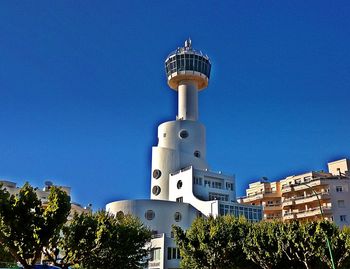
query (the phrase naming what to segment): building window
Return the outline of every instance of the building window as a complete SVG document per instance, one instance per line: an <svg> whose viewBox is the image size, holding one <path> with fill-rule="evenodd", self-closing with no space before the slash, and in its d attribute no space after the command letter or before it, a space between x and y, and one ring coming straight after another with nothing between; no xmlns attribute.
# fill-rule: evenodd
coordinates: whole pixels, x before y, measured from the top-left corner
<svg viewBox="0 0 350 269"><path fill-rule="evenodd" d="M163 133L163 138L167 137L166 136L166 133Z"/></svg>
<svg viewBox="0 0 350 269"><path fill-rule="evenodd" d="M214 188L221 189L222 187L222 186L221 182L217 182L215 180L212 184L213 189Z"/></svg>
<svg viewBox="0 0 350 269"><path fill-rule="evenodd" d="M170 260L174 259L178 259L182 258L180 256L180 252L178 248L168 247L167 250L167 259Z"/></svg>
<svg viewBox="0 0 350 269"><path fill-rule="evenodd" d="M201 154L200 155L200 151L195 151L194 154L195 157L200 158Z"/></svg>
<svg viewBox="0 0 350 269"><path fill-rule="evenodd" d="M119 219L123 218L124 216L124 212L123 211L119 211L116 213L116 217Z"/></svg>
<svg viewBox="0 0 350 269"><path fill-rule="evenodd" d="M161 260L161 249L159 248L155 248L151 250L150 253L150 261L157 261Z"/></svg>
<svg viewBox="0 0 350 269"><path fill-rule="evenodd" d="M184 139L188 137L189 135L187 131L185 130L181 130L179 134L180 138Z"/></svg>
<svg viewBox="0 0 350 269"><path fill-rule="evenodd" d="M202 178L198 177L194 177L193 179L193 183L197 185L202 185Z"/></svg>
<svg viewBox="0 0 350 269"><path fill-rule="evenodd" d="M336 192L343 192L343 187L341 186L336 186Z"/></svg>
<svg viewBox="0 0 350 269"><path fill-rule="evenodd" d="M178 197L177 199L176 197L176 202L181 202L182 204L183 200L183 197Z"/></svg>
<svg viewBox="0 0 350 269"><path fill-rule="evenodd" d="M338 200L338 207L340 208L344 208L345 207L345 203L344 200Z"/></svg>
<svg viewBox="0 0 350 269"><path fill-rule="evenodd" d="M209 200L215 200L228 201L229 196L224 194L216 193L211 193L210 191L209 196Z"/></svg>
<svg viewBox="0 0 350 269"><path fill-rule="evenodd" d="M177 188L180 189L181 189L183 184L181 180L180 179L177 183Z"/></svg>
<svg viewBox="0 0 350 269"><path fill-rule="evenodd" d="M155 185L152 189L152 193L157 196L158 195L160 194L161 190L161 188L160 187L156 185L156 187Z"/></svg>
<svg viewBox="0 0 350 269"><path fill-rule="evenodd" d="M155 212L152 210L147 210L145 214L145 218L148 220L153 220L155 216Z"/></svg>
<svg viewBox="0 0 350 269"><path fill-rule="evenodd" d="M153 172L153 178L157 179L161 177L161 171L159 169L155 169Z"/></svg>
<svg viewBox="0 0 350 269"><path fill-rule="evenodd" d="M208 180L204 180L204 186L206 187L208 187L206 186L211 187L211 182Z"/></svg>
<svg viewBox="0 0 350 269"><path fill-rule="evenodd" d="M180 212L176 212L174 215L174 218L176 222L180 222L182 218L182 217Z"/></svg>
<svg viewBox="0 0 350 269"><path fill-rule="evenodd" d="M342 222L346 222L346 215L340 215L340 221Z"/></svg>
<svg viewBox="0 0 350 269"><path fill-rule="evenodd" d="M232 192L233 188L233 183L226 182L226 188L227 190L231 190Z"/></svg>

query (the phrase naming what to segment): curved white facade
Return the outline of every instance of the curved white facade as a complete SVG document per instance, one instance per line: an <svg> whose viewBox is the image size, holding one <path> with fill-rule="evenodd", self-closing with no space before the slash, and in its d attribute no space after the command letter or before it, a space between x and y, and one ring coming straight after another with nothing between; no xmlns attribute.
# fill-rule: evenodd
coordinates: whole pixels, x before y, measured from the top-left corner
<svg viewBox="0 0 350 269"><path fill-rule="evenodd" d="M169 175L185 167L193 166L199 169L209 169L206 159L205 129L204 125L196 121L184 120L164 122L158 128L158 146L152 148L151 199L169 200ZM155 186L160 186L160 192L158 195L152 191ZM160 177L156 176L154 171L160 170Z"/></svg>
<svg viewBox="0 0 350 269"><path fill-rule="evenodd" d="M185 47L179 48L167 57L166 64L166 69L169 87L178 92L178 114L175 121L168 121L158 126L158 145L152 148L152 162L150 200L134 200L118 201L107 204L106 209L113 214L123 213L137 216L147 226L154 231L155 236L152 240L152 254L147 268L158 269L172 269L179 268L180 256L171 234L171 225L177 225L184 229L188 228L197 216L214 216L230 214L238 216L243 215L248 219L255 221L261 220L262 212L261 207L240 204L236 203L235 182L234 176L225 175L220 172L209 171L209 167L206 158L206 139L205 126L198 121L198 91L207 87L210 75L211 64L208 57L192 49L190 41L186 41Z"/></svg>

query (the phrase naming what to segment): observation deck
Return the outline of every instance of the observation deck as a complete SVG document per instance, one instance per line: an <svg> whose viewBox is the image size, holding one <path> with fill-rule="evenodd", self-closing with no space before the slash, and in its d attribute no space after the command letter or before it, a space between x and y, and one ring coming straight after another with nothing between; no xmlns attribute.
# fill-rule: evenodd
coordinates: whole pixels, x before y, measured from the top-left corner
<svg viewBox="0 0 350 269"><path fill-rule="evenodd" d="M184 47L180 47L168 55L165 61L165 66L168 82L169 87L175 90L178 90L178 86L181 81L187 81L185 80L194 81L197 83L197 90L201 90L207 87L209 81L211 68L211 64L210 60L208 56L203 54L201 51L197 51L192 48L191 40L189 38L185 43Z"/></svg>

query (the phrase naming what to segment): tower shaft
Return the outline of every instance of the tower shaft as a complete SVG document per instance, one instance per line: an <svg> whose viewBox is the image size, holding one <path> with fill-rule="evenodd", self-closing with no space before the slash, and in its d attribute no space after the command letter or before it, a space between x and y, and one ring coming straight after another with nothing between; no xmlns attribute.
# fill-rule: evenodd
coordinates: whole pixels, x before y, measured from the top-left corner
<svg viewBox="0 0 350 269"><path fill-rule="evenodd" d="M197 85L196 81L186 80L185 81L181 81L178 86L178 118L182 120L190 120L194 121L198 120L198 92Z"/></svg>

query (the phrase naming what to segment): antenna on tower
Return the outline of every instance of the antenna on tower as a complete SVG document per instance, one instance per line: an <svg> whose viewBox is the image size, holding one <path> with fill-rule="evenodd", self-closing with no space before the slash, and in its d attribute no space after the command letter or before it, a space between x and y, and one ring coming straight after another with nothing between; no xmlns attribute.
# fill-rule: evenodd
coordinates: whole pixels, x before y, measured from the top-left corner
<svg viewBox="0 0 350 269"><path fill-rule="evenodd" d="M190 37L186 40L185 41L185 48L188 50L192 49L192 42L190 38Z"/></svg>

